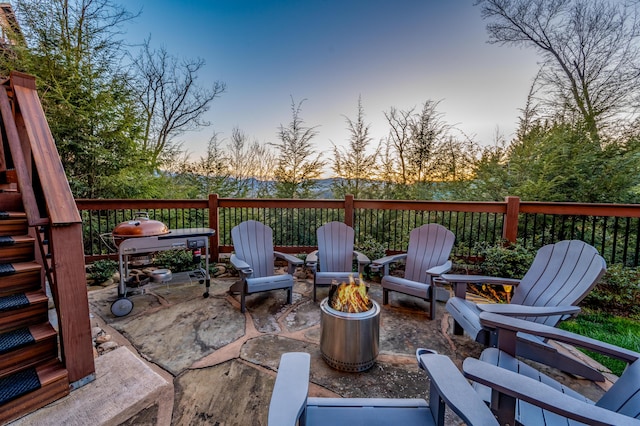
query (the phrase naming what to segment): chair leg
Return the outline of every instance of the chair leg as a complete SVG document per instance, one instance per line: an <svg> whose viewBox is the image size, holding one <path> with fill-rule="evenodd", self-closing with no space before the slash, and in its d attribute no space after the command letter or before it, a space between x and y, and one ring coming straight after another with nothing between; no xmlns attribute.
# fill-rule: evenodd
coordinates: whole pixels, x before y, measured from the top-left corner
<svg viewBox="0 0 640 426"><path fill-rule="evenodd" d="M462 326L456 321L454 319L454 331L453 329L454 335L460 335L460 336L464 334L464 330Z"/></svg>
<svg viewBox="0 0 640 426"><path fill-rule="evenodd" d="M313 301L315 304L316 300L316 285L314 281L313 288Z"/></svg>
<svg viewBox="0 0 640 426"><path fill-rule="evenodd" d="M389 290L384 288L383 289L383 305L387 305L388 304L389 294Z"/></svg>
<svg viewBox="0 0 640 426"><path fill-rule="evenodd" d="M431 286L428 291L430 295L429 301L430 305L430 320L434 320L436 316L436 294L435 287Z"/></svg>
<svg viewBox="0 0 640 426"><path fill-rule="evenodd" d="M242 291L241 294L241 313L245 313L245 299L246 295L245 291Z"/></svg>
<svg viewBox="0 0 640 426"><path fill-rule="evenodd" d="M287 296L288 304L292 304L292 288L288 288L287 291Z"/></svg>

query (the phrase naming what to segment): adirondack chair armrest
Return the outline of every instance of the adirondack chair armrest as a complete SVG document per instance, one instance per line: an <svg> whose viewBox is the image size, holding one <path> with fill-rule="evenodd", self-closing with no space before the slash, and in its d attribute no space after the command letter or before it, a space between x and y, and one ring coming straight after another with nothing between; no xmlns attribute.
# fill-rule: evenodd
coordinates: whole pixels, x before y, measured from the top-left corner
<svg viewBox="0 0 640 426"><path fill-rule="evenodd" d="M364 254L358 251L355 251L354 249L354 257L356 258L359 265L367 265L371 263L371 260Z"/></svg>
<svg viewBox="0 0 640 426"><path fill-rule="evenodd" d="M230 262L235 269L242 274L246 276L249 276L253 274L253 271L250 265L243 260L236 256L235 254L231 254L230 261Z"/></svg>
<svg viewBox="0 0 640 426"><path fill-rule="evenodd" d="M364 254L358 251L354 250L353 254L355 259L357 259L358 267L358 272L359 276L363 276L365 266L371 263L370 259Z"/></svg>
<svg viewBox="0 0 640 426"><path fill-rule="evenodd" d="M485 312L510 316L525 316L532 317L558 315L574 315L580 312L580 308L576 306L533 306L514 304L483 303L483 304L479 303L475 305L482 311Z"/></svg>
<svg viewBox="0 0 640 426"><path fill-rule="evenodd" d="M304 260L300 259L297 257L293 255L286 253L275 251L274 252L275 257L286 261L290 264L296 266L301 266L304 264Z"/></svg>
<svg viewBox="0 0 640 426"><path fill-rule="evenodd" d="M310 268L314 272L314 274L317 269L318 257L318 251L316 250L308 254L307 254L306 258L304 262L306 266Z"/></svg>
<svg viewBox="0 0 640 426"><path fill-rule="evenodd" d="M304 261L293 255L286 253L274 251L275 258L281 259L286 261L288 265L287 273L292 275L295 271L296 267L304 265Z"/></svg>
<svg viewBox="0 0 640 426"><path fill-rule="evenodd" d="M545 409L567 418L594 425L640 425L638 420L594 405L574 398L562 393L539 381L506 369L472 358L466 358L463 363L463 372L466 377L475 382L490 387L495 392L515 398ZM497 399L492 396L492 400Z"/></svg>
<svg viewBox="0 0 640 426"><path fill-rule="evenodd" d="M520 332L554 340L576 346L631 363L640 358L640 353L613 345L597 340L570 332L554 327L534 322L487 312L479 313L482 326L489 328L496 329L500 332L505 331L515 333Z"/></svg>
<svg viewBox="0 0 640 426"><path fill-rule="evenodd" d="M452 274L441 274L438 278L450 284L454 292L455 297L466 299L466 290L468 284L479 284L502 285L511 285L515 286L521 283L519 279L506 278L476 275Z"/></svg>
<svg viewBox="0 0 640 426"><path fill-rule="evenodd" d="M429 405L437 422L440 415L444 416L444 409L443 402L467 424L478 424L487 425L496 424L495 419L484 402L463 376L449 357L435 353L429 350L418 349L416 353L420 367L426 371L430 379Z"/></svg>
<svg viewBox="0 0 640 426"><path fill-rule="evenodd" d="M372 271L377 272L383 267L383 275L389 275L389 265L393 263L401 261L406 259L408 253L398 253L400 254L391 255L380 258L375 260L371 263L370 267Z"/></svg>
<svg viewBox="0 0 640 426"><path fill-rule="evenodd" d="M453 274L443 274L441 277L443 280L449 283L481 284L498 285L518 285L521 281L518 279L509 278L475 275Z"/></svg>
<svg viewBox="0 0 640 426"><path fill-rule="evenodd" d="M452 266L452 261L448 261L441 265L435 266L427 270L426 272L432 276L439 276L451 270Z"/></svg>
<svg viewBox="0 0 640 426"><path fill-rule="evenodd" d="M306 408L307 398L309 383L310 356L308 353L296 352L282 354L268 412L268 425L294 426L298 424L298 420Z"/></svg>

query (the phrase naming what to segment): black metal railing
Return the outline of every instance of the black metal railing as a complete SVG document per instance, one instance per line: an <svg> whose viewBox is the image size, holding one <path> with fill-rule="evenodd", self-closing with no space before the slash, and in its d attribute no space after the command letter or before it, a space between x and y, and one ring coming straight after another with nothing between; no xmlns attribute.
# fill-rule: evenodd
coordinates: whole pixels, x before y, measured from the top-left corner
<svg viewBox="0 0 640 426"><path fill-rule="evenodd" d="M342 221L353 227L356 233L356 243L373 239L383 246L388 254L406 250L410 230L425 223L439 223L451 230L457 236L453 254L458 257L473 257L479 255L478 243L496 244L502 240L517 241L532 249L565 239L580 239L596 247L609 263L622 263L628 266L638 266L640 261L640 205L620 205L522 202L516 197L510 197L504 202L444 202L426 201L356 200L348 196L343 200L309 200L221 199L214 195L208 200L77 200L84 224L85 254L91 259L109 254L110 250L99 236L109 233L120 222L131 219L137 211L146 211L152 219L163 221L171 228L213 227L217 233L212 239L212 256L232 252L231 229L243 221L252 219L263 222L273 229L274 243L281 250L293 253L307 253L317 247L316 228L330 221Z"/></svg>

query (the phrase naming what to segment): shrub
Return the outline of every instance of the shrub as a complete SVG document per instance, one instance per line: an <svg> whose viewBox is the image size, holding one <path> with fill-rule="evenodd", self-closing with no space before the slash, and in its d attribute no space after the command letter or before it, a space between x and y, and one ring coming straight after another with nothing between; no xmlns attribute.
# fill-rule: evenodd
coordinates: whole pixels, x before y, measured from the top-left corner
<svg viewBox="0 0 640 426"><path fill-rule="evenodd" d="M464 269L468 274L473 267L473 273L490 276L499 277L521 279L530 267L536 254L535 250L526 247L519 242L511 244L505 241L500 241L493 245L486 243L479 243L474 246L474 252L478 253L477 264L472 265L464 264L457 264L458 269ZM490 300L502 303L509 303L513 289L512 286L501 286L482 284L468 286L468 291L475 293ZM455 262L459 262L458 258Z"/></svg>
<svg viewBox="0 0 640 426"><path fill-rule="evenodd" d="M636 267L626 267L620 264L614 264L609 266L607 271L594 288L585 298L580 305L594 311L608 313L615 315L636 318L640 318L640 269Z"/></svg>
<svg viewBox="0 0 640 426"><path fill-rule="evenodd" d="M386 256L386 249L384 245L379 242L373 237L369 235L367 235L359 241L354 245L354 249L365 255L372 261L380 258ZM365 278L370 279L373 274L369 266L364 269ZM356 271L358 267L356 261L354 261L354 267Z"/></svg>
<svg viewBox="0 0 640 426"><path fill-rule="evenodd" d="M173 250L169 250L158 252L155 257L155 264L159 267L170 269L174 273L194 270L193 269L199 265L194 265L192 252L188 250L177 249Z"/></svg>
<svg viewBox="0 0 640 426"><path fill-rule="evenodd" d="M106 259L96 261L92 264L89 270L89 277L97 283L102 283L113 277L113 276L118 269L118 263L112 260Z"/></svg>
<svg viewBox="0 0 640 426"><path fill-rule="evenodd" d="M508 278L521 279L530 267L536 254L535 250L526 247L519 242L511 244L505 244L501 242L495 245L479 245L478 250L479 255L483 260L479 266L481 274L485 275Z"/></svg>
<svg viewBox="0 0 640 426"><path fill-rule="evenodd" d="M369 235L367 235L355 244L354 249L367 256L372 261L380 258L386 256L386 249L384 245L376 240L375 238Z"/></svg>

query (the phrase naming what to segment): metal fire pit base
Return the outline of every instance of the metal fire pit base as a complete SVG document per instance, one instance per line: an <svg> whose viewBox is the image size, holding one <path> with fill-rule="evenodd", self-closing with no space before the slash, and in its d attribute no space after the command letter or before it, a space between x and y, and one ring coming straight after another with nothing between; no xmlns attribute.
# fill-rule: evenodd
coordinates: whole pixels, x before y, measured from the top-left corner
<svg viewBox="0 0 640 426"><path fill-rule="evenodd" d="M366 371L374 365L379 351L379 340L380 306L372 300L372 308L366 312L358 313L346 313L331 309L327 297L320 303L321 313L321 328L320 347L322 356L326 363L333 368L347 372L359 372Z"/></svg>

